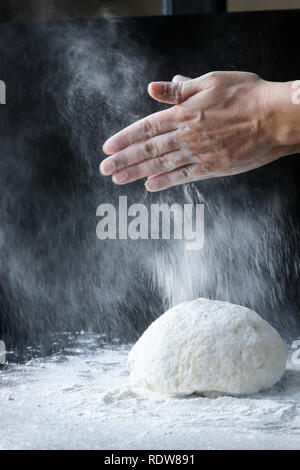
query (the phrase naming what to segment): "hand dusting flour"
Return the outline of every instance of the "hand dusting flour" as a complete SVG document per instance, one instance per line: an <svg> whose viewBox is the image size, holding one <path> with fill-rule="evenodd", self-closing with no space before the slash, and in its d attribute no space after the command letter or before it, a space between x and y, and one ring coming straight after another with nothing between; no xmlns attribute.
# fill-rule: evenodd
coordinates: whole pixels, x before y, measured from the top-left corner
<svg viewBox="0 0 300 470"><path fill-rule="evenodd" d="M194 393L244 394L255 393L269 388L281 378L285 370L286 360L286 351L278 332L251 309L229 303L200 298L193 301L182 303L169 310L152 323L129 353L128 365L133 386L161 393L173 395L186 395Z"/></svg>

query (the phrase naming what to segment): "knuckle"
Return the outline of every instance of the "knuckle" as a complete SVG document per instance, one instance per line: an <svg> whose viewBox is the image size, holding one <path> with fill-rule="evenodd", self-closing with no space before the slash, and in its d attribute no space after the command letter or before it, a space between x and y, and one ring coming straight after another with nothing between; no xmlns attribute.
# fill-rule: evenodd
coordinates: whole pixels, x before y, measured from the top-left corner
<svg viewBox="0 0 300 470"><path fill-rule="evenodd" d="M164 147L167 150L171 150L177 148L180 144L180 130L178 130L171 133L171 134L166 141Z"/></svg>
<svg viewBox="0 0 300 470"><path fill-rule="evenodd" d="M181 82L175 82L171 84L169 90L169 98L173 101L179 102L182 100L183 92L183 83Z"/></svg>
<svg viewBox="0 0 300 470"><path fill-rule="evenodd" d="M146 137L151 137L153 134L153 127L149 119L147 118L145 118L142 122L141 124L142 130L143 135Z"/></svg>
<svg viewBox="0 0 300 470"><path fill-rule="evenodd" d="M204 75L203 78L204 79L206 84L211 87L215 87L219 85L222 79L222 72L212 71L214 72L210 72Z"/></svg>
<svg viewBox="0 0 300 470"><path fill-rule="evenodd" d="M191 167L184 167L180 170L180 174L183 179L188 179L190 177L191 173Z"/></svg>
<svg viewBox="0 0 300 470"><path fill-rule="evenodd" d="M157 144L152 141L151 141L144 143L144 152L146 156L146 157L150 158L156 155L158 149L157 148Z"/></svg>
<svg viewBox="0 0 300 470"><path fill-rule="evenodd" d="M183 95L183 88L184 84L183 82L179 82L176 84L175 91L175 97L174 97L176 101L182 101Z"/></svg>
<svg viewBox="0 0 300 470"><path fill-rule="evenodd" d="M194 176L197 177L201 176L206 173L202 165L198 164L197 163L194 167Z"/></svg>
<svg viewBox="0 0 300 470"><path fill-rule="evenodd" d="M141 178L143 176L142 173L141 169L137 164L135 167L131 169L132 170L128 172L129 176L129 178L133 180Z"/></svg>
<svg viewBox="0 0 300 470"><path fill-rule="evenodd" d="M123 154L121 154L117 156L116 155L113 161L115 165L115 168L118 170L125 166L127 166L128 162L128 161L127 157Z"/></svg>
<svg viewBox="0 0 300 470"><path fill-rule="evenodd" d="M221 72L216 71L212 71L208 73L207 74L206 76L211 79L215 79L219 77L220 73Z"/></svg>
<svg viewBox="0 0 300 470"><path fill-rule="evenodd" d="M167 156L163 156L159 158L159 160L158 164L159 168L164 170L169 171L175 168L176 165L174 161L168 157Z"/></svg>

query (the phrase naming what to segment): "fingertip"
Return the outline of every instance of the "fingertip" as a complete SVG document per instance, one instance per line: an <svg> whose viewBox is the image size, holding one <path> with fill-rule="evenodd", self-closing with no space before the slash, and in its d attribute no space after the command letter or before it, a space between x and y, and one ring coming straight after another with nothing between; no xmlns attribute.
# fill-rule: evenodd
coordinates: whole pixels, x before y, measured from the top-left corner
<svg viewBox="0 0 300 470"><path fill-rule="evenodd" d="M109 155L109 145L107 140L102 146L102 150L104 154L105 153L107 155Z"/></svg>
<svg viewBox="0 0 300 470"><path fill-rule="evenodd" d="M151 95L158 96L164 96L167 94L168 86L169 82L159 81L157 82L151 82L148 87L148 90Z"/></svg>
<svg viewBox="0 0 300 470"><path fill-rule="evenodd" d="M100 173L105 176L109 176L109 175L113 174L116 169L116 164L108 159L106 159L102 161L100 165Z"/></svg>
<svg viewBox="0 0 300 470"><path fill-rule="evenodd" d="M154 82L150 82L148 85L148 92L151 96L152 94L152 86Z"/></svg>
<svg viewBox="0 0 300 470"><path fill-rule="evenodd" d="M117 180L116 179L115 175L112 175L112 181L114 184L118 184Z"/></svg>
<svg viewBox="0 0 300 470"><path fill-rule="evenodd" d="M147 179L146 184L145 182L145 186L147 190L147 191L152 192L159 190L159 184L157 180L153 179Z"/></svg>
<svg viewBox="0 0 300 470"><path fill-rule="evenodd" d="M148 86L148 92L151 97L155 99L157 99L161 98L163 91L163 89L162 82L150 82Z"/></svg>
<svg viewBox="0 0 300 470"><path fill-rule="evenodd" d="M119 145L112 139L114 138L110 138L104 143L102 147L102 151L107 155L111 155L119 151Z"/></svg>

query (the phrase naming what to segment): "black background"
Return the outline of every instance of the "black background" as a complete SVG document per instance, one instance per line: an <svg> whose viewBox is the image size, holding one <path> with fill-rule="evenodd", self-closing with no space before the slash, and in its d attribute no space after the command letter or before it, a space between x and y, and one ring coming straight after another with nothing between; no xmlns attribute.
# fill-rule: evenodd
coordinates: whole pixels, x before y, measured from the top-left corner
<svg viewBox="0 0 300 470"><path fill-rule="evenodd" d="M99 242L95 235L97 205L103 202L117 203L119 195L126 194L130 202L180 202L184 200L183 187L178 187L161 194L146 195L142 181L123 187L115 187L110 180L99 175L98 166L102 158L101 145L107 137L137 118L162 108L146 96L147 83L156 79L169 79L179 73L193 77L215 70L239 70L255 72L267 80L280 81L300 79L299 38L300 13L295 11L106 20L76 21L53 23L2 24L0 28L1 48L0 77L7 84L7 104L0 108L0 214L1 221L0 268L0 335L11 348L38 342L50 343L49 334L55 331L90 329L126 341L134 340L164 308L164 293L152 284L151 277L144 265L154 249L164 264L172 254L172 248L162 243ZM208 234L212 231L218 210L228 210L228 214L248 213L250 221L258 215L263 218L264 201L274 195L285 203L284 220L280 219L282 237L266 241L267 258L276 257L274 272L262 260L256 273L248 253L234 261L234 248L228 254L224 245L215 246L215 255L222 268L230 273L226 289L216 288L219 266L218 262L209 287L199 286L199 295L242 302L234 273L250 266L259 283L259 277L275 287L263 292L263 297L250 295L243 304L254 308L285 334L297 335L300 291L298 278L300 201L299 196L299 156L289 156L261 169L242 175L199 183L190 188L196 202L210 201L206 221ZM75 90L75 100L69 110L68 93L76 76L76 61L87 56L89 40L96 46L93 53L96 61L97 49L104 60L94 66L110 79L102 95L90 88L86 94L83 85ZM121 56L127 57L137 72L125 86L126 74L120 66ZM83 37L85 41L79 59L70 45ZM87 81L93 75L93 54L88 60L92 67L85 72ZM235 245L239 251L243 240L237 230ZM132 88L132 95L118 101L124 90L124 95ZM69 62L74 63L71 54L75 54L75 67L69 68Z"/></svg>

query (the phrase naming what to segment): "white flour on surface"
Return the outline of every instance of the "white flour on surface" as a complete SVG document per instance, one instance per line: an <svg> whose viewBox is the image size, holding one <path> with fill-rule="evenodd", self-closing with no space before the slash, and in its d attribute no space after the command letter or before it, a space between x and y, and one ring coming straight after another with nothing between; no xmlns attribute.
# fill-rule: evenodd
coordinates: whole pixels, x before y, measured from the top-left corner
<svg viewBox="0 0 300 470"><path fill-rule="evenodd" d="M133 385L145 389L172 395L187 395L195 392L199 393L216 392L223 394L250 394L270 388L281 378L285 370L287 357L283 343L278 332L251 309L225 302L200 298L180 304L170 309L151 324L131 350L128 359L128 367Z"/></svg>
<svg viewBox="0 0 300 470"><path fill-rule="evenodd" d="M126 364L129 347L120 345L97 345L97 337L86 334L80 336L80 345L52 357L31 360L25 365L9 365L7 369L0 370L0 412L1 432L0 449L298 449L300 440L300 370L288 370L281 381L268 391L246 397L221 397L213 399L196 396L185 398L173 398L133 389L130 385Z"/></svg>

